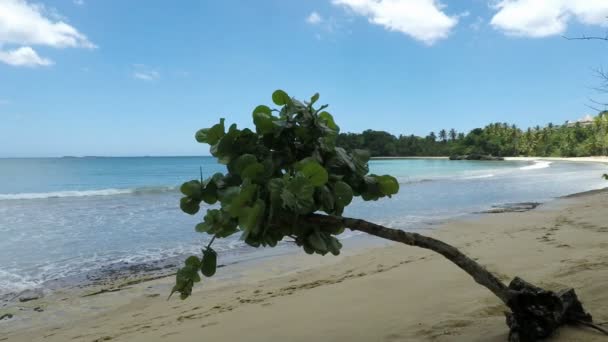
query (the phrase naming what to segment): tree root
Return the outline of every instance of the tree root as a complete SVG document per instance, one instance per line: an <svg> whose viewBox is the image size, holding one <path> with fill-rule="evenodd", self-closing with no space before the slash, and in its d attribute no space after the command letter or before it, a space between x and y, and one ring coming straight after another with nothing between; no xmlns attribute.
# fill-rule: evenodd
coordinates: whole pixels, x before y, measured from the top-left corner
<svg viewBox="0 0 608 342"><path fill-rule="evenodd" d="M560 326L569 324L588 326L608 335L608 331L593 323L591 315L585 311L574 290L570 289L562 290L557 293L545 290L516 277L509 285L509 298L507 305L511 310L506 316L507 325L510 327L509 342L531 342L550 337Z"/></svg>

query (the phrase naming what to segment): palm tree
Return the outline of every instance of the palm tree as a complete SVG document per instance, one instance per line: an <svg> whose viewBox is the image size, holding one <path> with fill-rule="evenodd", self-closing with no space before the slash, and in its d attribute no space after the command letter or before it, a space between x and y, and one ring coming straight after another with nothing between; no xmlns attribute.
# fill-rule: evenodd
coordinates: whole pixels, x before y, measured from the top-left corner
<svg viewBox="0 0 608 342"><path fill-rule="evenodd" d="M455 141L457 138L457 133L455 129L453 127L449 132L449 137L451 141Z"/></svg>
<svg viewBox="0 0 608 342"><path fill-rule="evenodd" d="M439 137L442 143L448 142L447 141L447 133L445 129L441 129L439 133Z"/></svg>

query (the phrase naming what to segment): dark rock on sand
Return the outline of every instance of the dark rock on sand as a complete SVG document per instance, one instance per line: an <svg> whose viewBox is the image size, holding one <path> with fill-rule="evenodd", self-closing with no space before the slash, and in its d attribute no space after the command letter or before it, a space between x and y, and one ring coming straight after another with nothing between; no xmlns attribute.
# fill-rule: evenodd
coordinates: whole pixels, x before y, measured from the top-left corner
<svg viewBox="0 0 608 342"><path fill-rule="evenodd" d="M9 319L13 318L13 315L9 313L1 315L0 316L0 321L2 320Z"/></svg>
<svg viewBox="0 0 608 342"><path fill-rule="evenodd" d="M38 290L25 290L18 295L18 300L21 302L26 302L39 299L43 297L42 291Z"/></svg>
<svg viewBox="0 0 608 342"><path fill-rule="evenodd" d="M542 203L534 202L524 202L520 203L508 203L500 205L492 206L492 209L487 210L480 213L491 214L501 213L516 212L524 212L532 210L539 206Z"/></svg>

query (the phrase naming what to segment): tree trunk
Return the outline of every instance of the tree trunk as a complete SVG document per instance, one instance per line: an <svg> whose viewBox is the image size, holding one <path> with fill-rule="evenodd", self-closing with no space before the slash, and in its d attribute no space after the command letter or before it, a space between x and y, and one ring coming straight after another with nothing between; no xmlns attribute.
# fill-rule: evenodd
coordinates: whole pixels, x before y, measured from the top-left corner
<svg viewBox="0 0 608 342"><path fill-rule="evenodd" d="M478 283L491 291L507 305L509 298L509 292L507 286L482 266L470 258L465 255L456 248L439 240L418 234L389 228L363 220L350 218L321 215L315 215L310 218L322 224L333 224L340 223L348 229L364 232L385 239L403 243L409 245L432 250L442 255L469 274Z"/></svg>
<svg viewBox="0 0 608 342"><path fill-rule="evenodd" d="M507 324L510 328L509 341L514 342L522 342L535 341L549 337L560 326L566 324L579 324L592 327L606 333L602 328L592 323L592 317L584 310L573 289L567 289L556 293L544 290L526 282L516 276L507 288L498 278L475 261L465 255L456 248L439 240L415 233L389 228L360 219L316 214L312 214L304 218L307 222L317 224L322 230L323 226L333 227L340 225L352 230L364 232L385 239L431 250L442 255L466 272L478 283L491 291L506 305L511 309L511 313L506 313Z"/></svg>

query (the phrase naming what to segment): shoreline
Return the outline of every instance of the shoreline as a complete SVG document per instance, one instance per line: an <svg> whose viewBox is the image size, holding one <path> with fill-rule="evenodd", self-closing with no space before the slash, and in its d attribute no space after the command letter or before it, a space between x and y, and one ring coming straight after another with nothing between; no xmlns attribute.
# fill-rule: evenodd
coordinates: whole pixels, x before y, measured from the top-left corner
<svg viewBox="0 0 608 342"><path fill-rule="evenodd" d="M553 161L576 162L585 162L604 163L608 163L608 156L593 156L591 157L504 157L506 161ZM397 160L402 159L428 159L445 160L449 159L449 156L395 156L397 157L389 156L379 156L375 157L371 157L371 160L389 160L393 159Z"/></svg>
<svg viewBox="0 0 608 342"><path fill-rule="evenodd" d="M174 278L168 276L127 284L118 291L102 291L97 295L86 297L67 291L48 298L21 304L17 316L31 315L29 320L13 319L0 321L0 330L7 330L10 341L41 341L43 335L52 341L68 340L81 335L84 342L107 337L120 341L155 341L170 333L179 341L187 341L201 333L205 336L214 336L221 341L231 341L236 328L254 328L245 318L252 314L261 316L252 320L265 328L255 326L251 341L268 341L268 337L289 337L297 341L314 338L315 328L306 324L307 330L293 324L301 314L292 310L300 310L329 319L308 303L327 301L335 304L336 316L350 315L349 306L354 310L355 318L348 324L338 318L338 328L330 328L332 321L311 320L322 326L323 336L363 341L376 335L358 331L365 326L376 333L394 330L395 340L412 340L469 341L488 333L490 340L506 340L502 306L496 306L495 299L454 266L432 252L389 243L384 246L350 250L338 257L324 257L299 254L266 258L262 260L227 266L217 273L225 274L195 286L194 297L186 301L165 300ZM599 322L608 318L608 296L608 264L599 261L608 258L607 228L601 223L607 220L600 209L608 198L608 189L601 189L565 196L545 203L535 210L523 213L504 213L450 220L428 234L454 244L501 276L503 282L515 274L548 287L573 286ZM597 336L585 330L566 328L556 341L593 341ZM272 308L276 306L295 320L284 320L285 329L275 329L262 322L283 319ZM419 298L427 298L435 290L442 290L433 282L448 282L451 291L422 304ZM377 300L362 300L361 291L375 294ZM393 295L406 292L402 305L394 302ZM154 318L164 311L174 312L158 322ZM421 284L412 284L408 279L415 276ZM391 290L377 292L379 284ZM346 335L353 329L358 332L355 336ZM367 316L374 324L361 321ZM46 312L29 311L37 307ZM563 260L564 252L571 256ZM506 256L513 259L505 264ZM270 336L264 329L275 332ZM405 308L412 304L416 310ZM359 310L371 312L364 315Z"/></svg>

